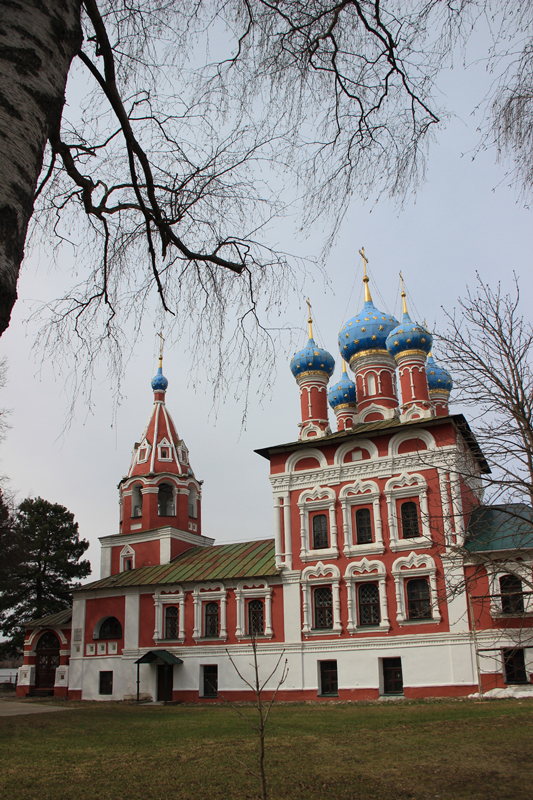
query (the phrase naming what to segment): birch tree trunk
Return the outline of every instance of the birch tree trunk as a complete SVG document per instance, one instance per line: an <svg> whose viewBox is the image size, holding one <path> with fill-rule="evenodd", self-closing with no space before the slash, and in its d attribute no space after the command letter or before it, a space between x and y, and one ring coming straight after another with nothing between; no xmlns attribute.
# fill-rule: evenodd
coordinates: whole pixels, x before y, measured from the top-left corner
<svg viewBox="0 0 533 800"><path fill-rule="evenodd" d="M23 255L28 223L33 211L34 198L47 140L53 131L58 131L65 99L65 88L70 64L82 41L80 14L81 0L0 0L0 336L8 326L12 309L17 297L16 287Z"/></svg>

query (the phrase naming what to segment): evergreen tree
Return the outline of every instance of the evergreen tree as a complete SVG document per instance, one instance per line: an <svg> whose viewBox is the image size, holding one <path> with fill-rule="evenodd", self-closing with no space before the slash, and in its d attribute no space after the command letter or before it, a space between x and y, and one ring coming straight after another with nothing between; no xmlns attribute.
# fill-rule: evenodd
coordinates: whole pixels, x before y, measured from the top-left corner
<svg viewBox="0 0 533 800"><path fill-rule="evenodd" d="M26 499L19 505L15 519L10 521L0 507L0 545L8 557L6 568L2 567L0 573L0 628L7 641L0 647L4 655L14 655L23 650L24 633L23 622L59 612L70 605L70 592L79 585L78 580L90 574L90 562L81 558L89 546L87 541L79 538L78 524L74 522L74 515L61 505L50 503L39 497Z"/></svg>

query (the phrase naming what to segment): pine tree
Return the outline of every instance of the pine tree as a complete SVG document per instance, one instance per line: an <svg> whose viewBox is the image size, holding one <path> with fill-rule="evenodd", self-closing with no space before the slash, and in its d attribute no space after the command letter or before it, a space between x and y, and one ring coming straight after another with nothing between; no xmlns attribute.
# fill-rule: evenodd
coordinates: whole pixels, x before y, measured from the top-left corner
<svg viewBox="0 0 533 800"><path fill-rule="evenodd" d="M79 538L78 524L74 522L74 515L61 505L50 503L39 497L25 499L19 506L14 520L9 520L0 507L0 545L8 557L6 565L0 572L0 628L7 640L1 648L5 656L14 655L22 651L24 638L23 622L58 612L70 606L70 592L79 585L78 580L90 574L90 562L81 558L89 546L87 541Z"/></svg>

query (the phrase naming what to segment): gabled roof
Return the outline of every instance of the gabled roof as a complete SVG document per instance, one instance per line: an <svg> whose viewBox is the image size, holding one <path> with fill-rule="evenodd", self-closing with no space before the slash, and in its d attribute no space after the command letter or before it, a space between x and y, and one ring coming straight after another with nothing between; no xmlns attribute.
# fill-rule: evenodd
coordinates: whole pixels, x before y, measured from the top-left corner
<svg viewBox="0 0 533 800"><path fill-rule="evenodd" d="M296 441L264 448L256 449L255 452L268 460L275 453L297 449L314 448L330 444L337 444L359 436L367 437L370 433L383 434L389 431L396 433L398 429L405 430L411 427L422 427L427 428L448 423L452 423L465 439L474 457L478 461L482 474L488 474L491 470L471 429L465 417L461 414L440 416L429 419L419 419L402 422L397 418L390 420L381 420L359 424L352 428L322 437Z"/></svg>
<svg viewBox="0 0 533 800"><path fill-rule="evenodd" d="M51 615L46 616L42 618L35 619L22 623L27 627L37 628L50 627L65 625L71 621L72 613L72 608L69 608Z"/></svg>
<svg viewBox="0 0 533 800"><path fill-rule="evenodd" d="M77 591L87 591L105 588L117 588L131 586L146 586L172 584L180 582L194 582L272 576L278 574L275 565L274 539L247 542L209 547L193 547L178 556L169 564L142 567L117 574L83 586Z"/></svg>
<svg viewBox="0 0 533 800"><path fill-rule="evenodd" d="M533 509L525 504L504 504L491 506L483 506L476 508L471 512L468 523L465 547L469 552L490 552L499 551L533 549Z"/></svg>

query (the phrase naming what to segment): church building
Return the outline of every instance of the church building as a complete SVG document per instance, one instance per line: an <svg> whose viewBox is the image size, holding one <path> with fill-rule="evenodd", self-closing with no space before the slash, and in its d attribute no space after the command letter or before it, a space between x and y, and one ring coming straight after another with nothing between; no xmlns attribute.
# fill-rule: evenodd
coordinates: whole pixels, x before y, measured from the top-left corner
<svg viewBox="0 0 533 800"><path fill-rule="evenodd" d="M255 639L261 674L266 677L280 660L289 670L277 696L286 700L368 700L401 695L410 698L460 696L511 684L530 684L533 673L533 648L516 634L523 630L533 606L518 573L498 570L498 559L516 547L510 518L531 521L530 509L517 505L511 518L505 506L482 506L483 478L490 470L463 415L448 412L452 378L431 356L432 337L424 325L411 321L404 291L402 322L374 306L365 269L363 309L342 326L338 337L343 376L328 389L335 365L332 355L315 343L309 314L309 340L289 364L300 394L301 414L296 440L255 451L269 462L273 506L272 539L216 545L212 531L202 529L203 487L166 404L168 383L161 364L152 383L154 406L119 487L120 519L118 533L101 537L101 578L74 591L72 609L28 623L23 666L19 669L18 694L48 693L83 700L165 700L193 702L252 699L236 668L249 677L252 643ZM533 548L522 549L518 568L530 580ZM274 691L281 676L281 663L266 689ZM328 403L335 418L334 430L330 425Z"/></svg>

